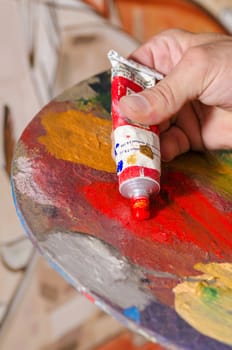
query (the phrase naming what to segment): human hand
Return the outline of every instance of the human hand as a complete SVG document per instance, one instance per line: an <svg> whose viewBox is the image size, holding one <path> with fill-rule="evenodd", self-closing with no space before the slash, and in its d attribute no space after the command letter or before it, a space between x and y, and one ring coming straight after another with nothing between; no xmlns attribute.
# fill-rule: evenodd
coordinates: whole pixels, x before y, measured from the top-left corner
<svg viewBox="0 0 232 350"><path fill-rule="evenodd" d="M140 93L123 97L118 104L123 115L134 121L146 124L160 124L160 142L162 159L168 161L189 150L201 150L232 149L232 37L226 35L209 33L195 34L183 30L173 29L161 33L155 36L137 50L129 57L164 74L165 78L157 84L154 88L146 89Z"/></svg>

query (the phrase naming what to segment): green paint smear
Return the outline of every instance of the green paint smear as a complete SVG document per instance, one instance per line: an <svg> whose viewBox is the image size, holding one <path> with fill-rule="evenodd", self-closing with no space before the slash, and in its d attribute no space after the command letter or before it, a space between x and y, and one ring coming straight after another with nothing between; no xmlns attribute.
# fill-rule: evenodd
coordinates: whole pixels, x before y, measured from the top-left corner
<svg viewBox="0 0 232 350"><path fill-rule="evenodd" d="M221 195L228 200L232 200L232 188L231 184L232 180L232 152L189 152L188 153L178 157L172 162L170 162L166 167L173 167L182 171L193 178L197 179L206 187L210 186L213 190Z"/></svg>
<svg viewBox="0 0 232 350"><path fill-rule="evenodd" d="M219 295L219 293L217 289L213 287L209 286L205 287L203 287L201 292L203 300L206 302L212 302L218 299Z"/></svg>
<svg viewBox="0 0 232 350"><path fill-rule="evenodd" d="M72 104L73 108L79 111L85 112L87 113L91 113L103 119L105 119L109 120L110 118L110 114L107 109L107 108L111 108L107 104L107 103L111 104L112 103L107 101L109 101L109 96L101 95L102 96L96 95L98 96L91 97L87 99L88 98L81 98L72 100Z"/></svg>
<svg viewBox="0 0 232 350"><path fill-rule="evenodd" d="M218 157L223 163L228 165L231 166L232 166L232 152L230 151L220 151L216 152L216 153Z"/></svg>
<svg viewBox="0 0 232 350"><path fill-rule="evenodd" d="M100 95L99 94L96 98L95 96L95 101L93 102L100 103L102 105L105 110L109 113L111 112L111 94L109 93L104 93Z"/></svg>

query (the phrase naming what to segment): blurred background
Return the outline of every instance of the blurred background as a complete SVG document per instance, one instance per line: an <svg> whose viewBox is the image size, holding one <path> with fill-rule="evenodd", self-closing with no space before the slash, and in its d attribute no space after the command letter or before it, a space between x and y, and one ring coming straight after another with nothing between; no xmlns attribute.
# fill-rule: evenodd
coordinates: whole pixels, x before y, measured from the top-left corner
<svg viewBox="0 0 232 350"><path fill-rule="evenodd" d="M91 76L109 68L109 63L106 55L109 49L114 49L125 57L140 44L159 31L172 27L178 27L197 32L213 32L232 33L232 0L199 0L195 1L183 0L104 0L87 1L69 0L0 0L0 176L0 350L7 350L125 350L159 350L164 349L158 344L151 344L141 337L128 331L114 319L107 315L78 293L69 285L35 252L31 243L27 238L16 214L11 194L10 181L10 169L15 145L25 127L39 110L55 96L67 88Z"/></svg>

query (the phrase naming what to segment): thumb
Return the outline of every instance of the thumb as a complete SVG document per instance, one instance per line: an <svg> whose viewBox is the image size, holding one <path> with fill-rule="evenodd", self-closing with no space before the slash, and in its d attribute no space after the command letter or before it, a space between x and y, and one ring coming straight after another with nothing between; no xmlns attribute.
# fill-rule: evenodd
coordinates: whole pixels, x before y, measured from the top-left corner
<svg viewBox="0 0 232 350"><path fill-rule="evenodd" d="M189 49L178 64L174 67L170 73L154 87L146 89L141 92L122 97L119 102L119 107L122 114L132 120L146 124L159 124L178 112L184 104L188 101L196 99L204 90L204 86L208 80L206 76L209 63L202 54L202 51L199 58L199 49L196 47Z"/></svg>

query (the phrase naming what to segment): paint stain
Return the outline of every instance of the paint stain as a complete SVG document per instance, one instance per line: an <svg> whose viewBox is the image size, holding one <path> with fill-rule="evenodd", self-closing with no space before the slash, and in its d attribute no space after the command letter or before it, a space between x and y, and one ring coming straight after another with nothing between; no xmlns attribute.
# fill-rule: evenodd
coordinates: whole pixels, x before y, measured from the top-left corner
<svg viewBox="0 0 232 350"><path fill-rule="evenodd" d="M203 286L202 288L201 295L202 293L202 298L207 302L212 302L216 300L218 298L219 294L218 290L216 288L209 286Z"/></svg>
<svg viewBox="0 0 232 350"><path fill-rule="evenodd" d="M131 319L137 323L141 322L140 321L140 313L139 309L135 306L130 306L132 307L129 307L123 310L123 314L130 319Z"/></svg>
<svg viewBox="0 0 232 350"><path fill-rule="evenodd" d="M180 171L195 177L195 180L197 180L201 183L201 187L212 188L213 192L219 193L219 197L221 196L230 200L231 202L232 198L232 188L231 184L232 172L232 168L229 161L230 157L228 156L221 156L217 157L216 154L206 153L208 154L197 154L193 152L181 157L176 158L172 163L172 166ZM215 197L211 199L214 201Z"/></svg>
<svg viewBox="0 0 232 350"><path fill-rule="evenodd" d="M97 209L104 215L112 219L121 223L123 227L131 231L134 235L152 240L156 242L172 244L177 240L194 244L208 252L210 251L221 257L232 248L231 232L232 218L224 216L215 209L208 200L197 188L192 180L180 173L175 172L163 174L162 192L158 196L151 201L151 219L141 223L138 222L131 217L129 200L122 199L115 184L94 183L83 188L86 198L93 207ZM168 198L163 197L163 193L168 193Z"/></svg>
<svg viewBox="0 0 232 350"><path fill-rule="evenodd" d="M231 312L232 308L232 264L226 263L214 263L204 264L200 263L196 265L197 270L201 270L203 272L208 272L201 275L192 277L190 281L182 282L173 289L175 294L175 309L179 315L200 332L215 339L223 342L232 346L232 316Z"/></svg>
<svg viewBox="0 0 232 350"><path fill-rule="evenodd" d="M45 146L47 151L57 159L66 160L74 163L83 164L95 169L110 172L114 172L115 168L115 164L112 159L110 150L111 144L110 133L111 135L111 124L109 120L99 118L90 113L70 109L65 112L57 113L48 113L43 116L41 122L47 134L38 137L38 141Z"/></svg>

